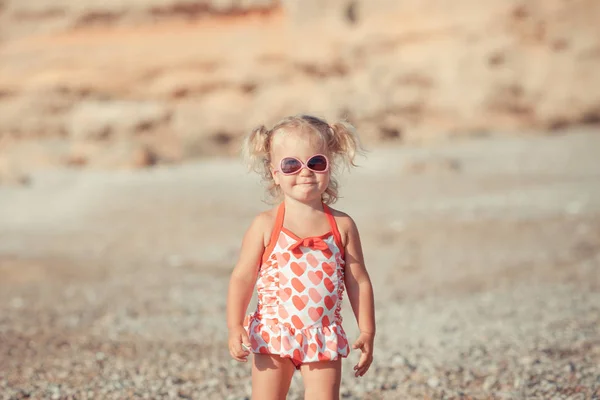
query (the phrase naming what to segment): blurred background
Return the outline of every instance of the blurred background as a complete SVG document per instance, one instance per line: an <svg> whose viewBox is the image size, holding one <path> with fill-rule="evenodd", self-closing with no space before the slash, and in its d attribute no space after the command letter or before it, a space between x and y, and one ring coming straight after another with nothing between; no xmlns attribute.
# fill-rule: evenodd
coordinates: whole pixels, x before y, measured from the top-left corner
<svg viewBox="0 0 600 400"><path fill-rule="evenodd" d="M312 113L332 121L344 119L354 123L368 152L354 171L341 173L341 200L335 205L357 220L376 293L378 331L375 362L368 376L358 381L350 373L358 355L346 359L342 396L351 399L445 398L586 399L600 397L600 4L594 0L441 1L437 0L224 1L216 0L0 0L0 399L149 398L244 399L250 396L250 367L230 361L226 346L225 293L243 234L255 214L267 208L258 176L247 174L238 157L240 138L259 124L271 125L291 114ZM357 331L349 303L345 300L345 327L352 339ZM302 381L296 373L289 398L302 398Z"/></svg>
<svg viewBox="0 0 600 400"><path fill-rule="evenodd" d="M131 0L127 1L3 0L0 4L0 83L1 181L15 180L33 168L61 165L110 168L147 166L157 163L176 163L193 158L235 153L241 135L260 123L271 124L290 113L311 112L333 119L345 118L356 124L366 142L422 141L431 137L482 134L495 130L553 130L580 123L597 123L600 119L600 31L598 2L581 0L517 0L486 2L463 0L457 2L404 0L344 1L269 1Z"/></svg>

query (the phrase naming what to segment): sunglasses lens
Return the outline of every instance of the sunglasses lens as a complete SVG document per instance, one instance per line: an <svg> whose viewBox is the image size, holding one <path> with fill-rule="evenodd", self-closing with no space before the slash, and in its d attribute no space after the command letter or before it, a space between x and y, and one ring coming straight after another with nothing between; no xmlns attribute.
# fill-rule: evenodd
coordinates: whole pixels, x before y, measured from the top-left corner
<svg viewBox="0 0 600 400"><path fill-rule="evenodd" d="M326 158L321 155L317 155L312 157L307 161L307 167L314 171L321 172L326 171L328 166L328 162Z"/></svg>
<svg viewBox="0 0 600 400"><path fill-rule="evenodd" d="M294 173L300 170L302 166L301 167L301 163L297 160L293 158L284 158L281 162L281 171L285 174L289 174Z"/></svg>

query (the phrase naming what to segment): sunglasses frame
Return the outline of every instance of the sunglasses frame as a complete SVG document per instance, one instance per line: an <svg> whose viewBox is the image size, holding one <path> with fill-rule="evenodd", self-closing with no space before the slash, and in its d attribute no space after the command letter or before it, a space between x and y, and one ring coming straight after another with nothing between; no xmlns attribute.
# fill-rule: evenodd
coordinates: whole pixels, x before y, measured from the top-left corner
<svg viewBox="0 0 600 400"><path fill-rule="evenodd" d="M285 157L281 159L279 165L279 169L275 169L276 172L279 172L286 176L293 175L297 174L302 171L302 169L306 168L315 173L325 173L329 170L330 166L330 162L327 156L323 154L315 154L307 159L306 163L296 157ZM300 163L300 168L296 171L289 173L283 172L282 167L282 162L287 159L294 159ZM312 158L319 156L324 158L326 162L326 167L323 171L319 171L312 169L307 165Z"/></svg>

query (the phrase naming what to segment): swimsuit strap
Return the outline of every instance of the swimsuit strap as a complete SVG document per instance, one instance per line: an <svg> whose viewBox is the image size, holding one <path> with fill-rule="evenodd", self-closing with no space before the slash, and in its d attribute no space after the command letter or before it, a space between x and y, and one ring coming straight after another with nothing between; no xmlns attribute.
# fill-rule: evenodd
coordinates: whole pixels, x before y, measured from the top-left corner
<svg viewBox="0 0 600 400"><path fill-rule="evenodd" d="M269 242L263 253L262 262L265 262L270 256L275 247L282 229L283 227L285 212L285 203L283 202L279 205L274 226ZM323 202L323 209L326 214L335 242L341 254L342 258L344 258L344 248L342 244L341 235L334 217L331 212L331 209Z"/></svg>
<svg viewBox="0 0 600 400"><path fill-rule="evenodd" d="M265 262L271 254L278 240L281 230L283 226L284 218L284 203L282 202L279 207L277 213L275 223L271 235L269 242L263 253L262 261Z"/></svg>
<svg viewBox="0 0 600 400"><path fill-rule="evenodd" d="M341 235L338 228L337 224L329 206L323 203L323 208L325 212L329 222L334 238L336 244L341 254L342 258L344 258L344 248L342 244Z"/></svg>

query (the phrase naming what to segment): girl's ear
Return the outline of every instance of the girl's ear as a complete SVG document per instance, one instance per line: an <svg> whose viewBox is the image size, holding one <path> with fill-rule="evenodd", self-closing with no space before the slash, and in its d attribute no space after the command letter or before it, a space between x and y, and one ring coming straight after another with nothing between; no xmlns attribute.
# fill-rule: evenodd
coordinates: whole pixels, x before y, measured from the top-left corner
<svg viewBox="0 0 600 400"><path fill-rule="evenodd" d="M279 179L279 175L276 170L272 167L270 167L270 171L274 181L276 185L278 185L280 184Z"/></svg>

